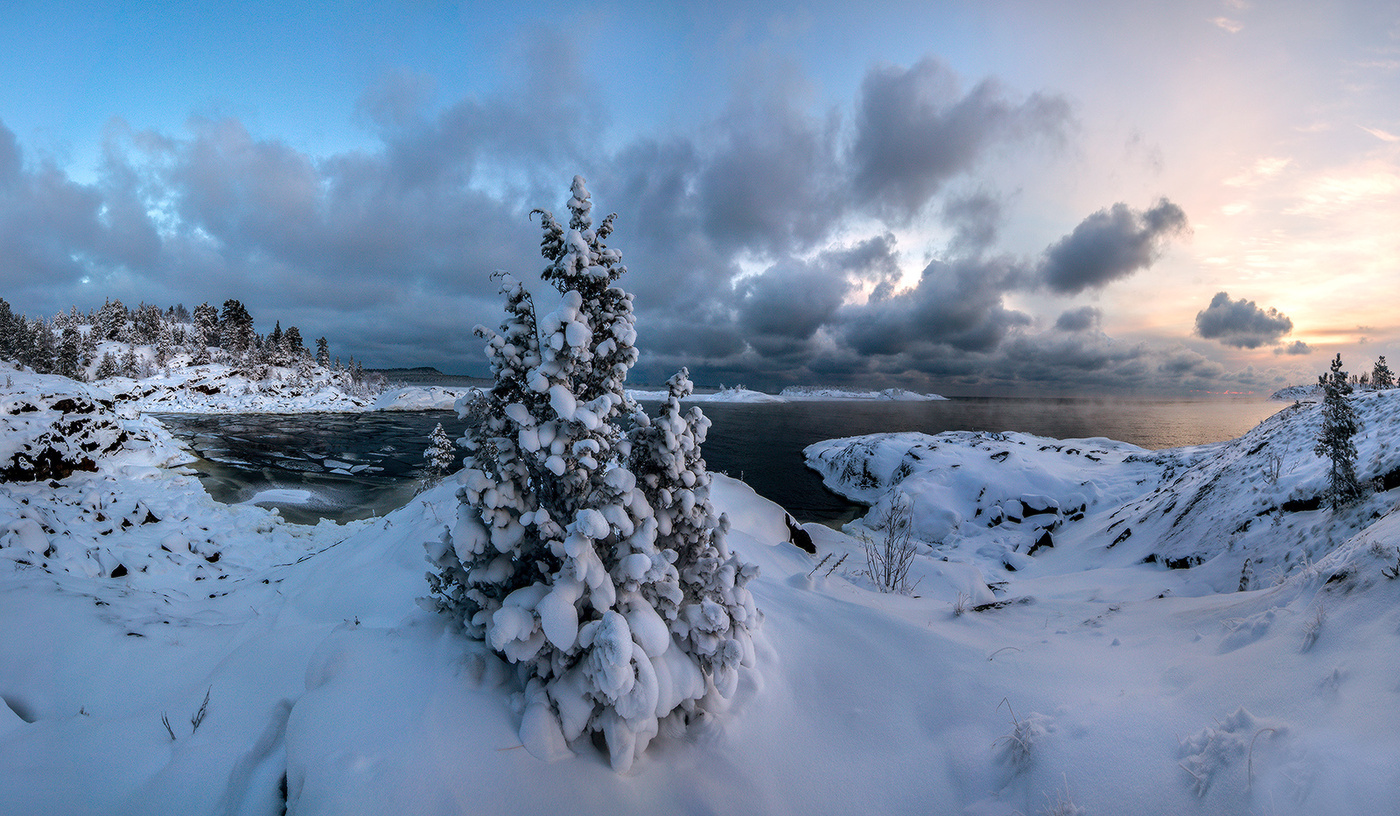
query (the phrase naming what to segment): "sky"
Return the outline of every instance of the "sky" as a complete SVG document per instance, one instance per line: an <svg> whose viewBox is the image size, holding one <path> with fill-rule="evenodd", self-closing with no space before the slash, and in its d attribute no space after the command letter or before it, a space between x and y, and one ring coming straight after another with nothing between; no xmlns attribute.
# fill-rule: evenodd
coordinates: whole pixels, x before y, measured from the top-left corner
<svg viewBox="0 0 1400 816"><path fill-rule="evenodd" d="M1400 354L1400 8L1387 0L1185 0L1181 2L457 3L422 1L340 3L19 2L0 24L0 298L31 317L118 300L169 306L242 300L264 333L277 321L371 367L432 365L448 373L487 373L476 324L497 325L503 316L497 269L528 283L547 307L535 207L562 213L573 175L584 176L598 213L618 213L613 245L630 270L620 283L634 294L641 358L630 380L655 385L684 365L700 385L901 387L950 395L1263 393L1314 380L1336 353L1352 372L1368 371L1377 356Z"/></svg>

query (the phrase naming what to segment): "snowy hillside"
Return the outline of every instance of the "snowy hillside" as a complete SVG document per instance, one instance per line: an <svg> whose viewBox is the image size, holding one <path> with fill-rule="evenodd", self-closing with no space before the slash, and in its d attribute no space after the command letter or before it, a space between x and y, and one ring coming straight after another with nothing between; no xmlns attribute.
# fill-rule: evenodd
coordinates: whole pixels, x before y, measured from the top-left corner
<svg viewBox="0 0 1400 816"><path fill-rule="evenodd" d="M98 389L12 372L3 396L9 430L56 445L77 416L98 416L90 435L104 451L60 481L0 481L0 801L10 813L332 814L443 813L1067 814L1345 814L1390 812L1400 797L1400 519L1387 492L1343 513L1303 508L1256 516L1261 508L1316 495L1315 408L1290 409L1233 443L1156 453L1105 440L1049 440L1015 434L889 435L821 444L810 454L833 486L877 507L899 489L914 500L917 546L907 595L876 592L858 538L810 524L816 556L791 546L784 512L738 481L715 475L714 502L733 522L728 544L762 570L750 586L766 620L756 636L757 666L725 706L708 709L681 735L661 733L626 775L611 771L606 754L585 743L546 763L526 752L519 737L524 700L514 671L417 603L426 593L424 547L457 518L452 479L383 519L302 528L258 507L218 505L176 468L181 453L157 426L109 407ZM1395 393L1359 396L1363 476L1390 473ZM1246 592L1220 583L1262 557ZM1170 569L1162 562L1189 553L1204 559L1192 569ZM857 523L850 531L880 541L882 532ZM1257 520L1232 540L1230 531L1248 517ZM1026 554L1049 531L1052 545Z"/></svg>
<svg viewBox="0 0 1400 816"><path fill-rule="evenodd" d="M1312 452L1321 425L1321 404L1286 407L1242 437L1217 444L1152 452L1103 439L1060 441L1013 433L886 434L817 443L807 449L808 462L834 491L874 507L868 518L879 519L898 495L908 497L915 507L915 536L946 549L1000 555L1002 566L1014 570L1025 565L1025 555L1048 529L1054 546L1078 548L1097 566L1148 563L1188 568L1197 592L1224 592L1270 584L1317 560L1396 504L1390 491L1400 485L1400 390L1361 393L1352 399L1362 424L1356 439L1359 478L1377 489L1362 502L1337 514L1322 506L1329 463Z"/></svg>

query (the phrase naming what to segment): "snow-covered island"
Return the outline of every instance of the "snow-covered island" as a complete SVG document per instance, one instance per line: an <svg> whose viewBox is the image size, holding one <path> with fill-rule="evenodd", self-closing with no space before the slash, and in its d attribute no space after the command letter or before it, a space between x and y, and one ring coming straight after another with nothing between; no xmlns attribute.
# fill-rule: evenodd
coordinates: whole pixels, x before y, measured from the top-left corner
<svg viewBox="0 0 1400 816"><path fill-rule="evenodd" d="M1285 387L1274 392L1269 396L1269 400L1278 401L1315 402L1321 398L1322 392L1318 384L1310 385L1294 385Z"/></svg>
<svg viewBox="0 0 1400 816"><path fill-rule="evenodd" d="M1400 799L1400 708L1393 705L1400 668L1400 517L1392 491L1400 484L1399 391L1357 395L1359 470L1374 489L1360 504L1336 512L1324 506L1325 462L1312 453L1321 407L1286 408L1237 441L1155 453L1103 439L1053 440L1018 434L881 435L819 443L807 455L833 488L874 508L844 532L806 524L816 555L792 546L785 512L737 481L714 475L713 502L730 518L729 544L761 569L749 586L766 619L756 638L759 662L724 707L710 710L682 736L659 735L625 776L582 745L546 763L521 747L521 691L509 666L417 603L425 595L423 549L458 513L452 479L381 520L298 527L259 507L218 505L179 466L183 453L161 426L91 385L9 369L3 373L4 474L0 520L0 798L13 813L337 814L419 812L427 801L446 812L1059 813L1383 813ZM878 592L861 538L881 547L893 506L909 507L915 552L904 593Z"/></svg>
<svg viewBox="0 0 1400 816"><path fill-rule="evenodd" d="M897 388L891 388L878 391L858 390L811 386L788 387L775 395L749 389L742 386L723 387L712 393L692 393L684 401L694 403L782 403L804 401L891 401L914 402L940 401L948 399L935 394L921 394ZM628 389L627 393L633 400L650 401L665 399L666 391L656 389Z"/></svg>

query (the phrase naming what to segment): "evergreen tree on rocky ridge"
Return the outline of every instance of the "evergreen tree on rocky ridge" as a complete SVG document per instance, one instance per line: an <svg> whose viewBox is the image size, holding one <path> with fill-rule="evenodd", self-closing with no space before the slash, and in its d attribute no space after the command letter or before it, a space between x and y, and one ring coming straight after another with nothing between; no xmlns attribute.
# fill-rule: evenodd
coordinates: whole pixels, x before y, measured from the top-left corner
<svg viewBox="0 0 1400 816"><path fill-rule="evenodd" d="M1347 397L1353 392L1346 372L1342 370L1342 361L1339 353L1331 364L1330 375L1321 375L1318 382L1324 393L1322 405L1322 426L1314 448L1315 455L1327 457L1330 462L1326 500L1335 511L1358 500L1363 493L1355 471L1357 454L1353 438L1359 429L1359 417Z"/></svg>

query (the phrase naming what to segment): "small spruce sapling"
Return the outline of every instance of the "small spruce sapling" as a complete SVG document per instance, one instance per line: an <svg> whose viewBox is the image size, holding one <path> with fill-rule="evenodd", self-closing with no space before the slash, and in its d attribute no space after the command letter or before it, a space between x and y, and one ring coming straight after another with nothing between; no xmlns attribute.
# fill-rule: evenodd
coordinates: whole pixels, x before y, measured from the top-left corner
<svg viewBox="0 0 1400 816"><path fill-rule="evenodd" d="M423 488L433 487L447 474L454 463L457 449L443 428L442 424L438 422L429 438L429 444L423 455L426 463L422 479Z"/></svg>

